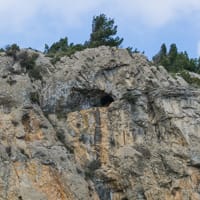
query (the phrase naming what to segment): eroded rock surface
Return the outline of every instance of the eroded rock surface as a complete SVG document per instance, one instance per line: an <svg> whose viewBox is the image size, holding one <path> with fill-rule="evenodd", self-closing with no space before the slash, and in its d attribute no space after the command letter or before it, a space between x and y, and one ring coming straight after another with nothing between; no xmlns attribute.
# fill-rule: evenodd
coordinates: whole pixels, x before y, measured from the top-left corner
<svg viewBox="0 0 200 200"><path fill-rule="evenodd" d="M0 154L0 199L5 200L105 200L200 200L200 89L189 86L181 77L173 77L162 67L154 67L143 55L135 54L130 55L126 50L106 47L100 47L95 49L88 49L76 53L70 57L64 57L53 66L49 58L40 53L36 61L36 66L41 68L42 79L36 80L27 73L16 60L1 53L0 58ZM33 52L28 50L29 54Z"/></svg>

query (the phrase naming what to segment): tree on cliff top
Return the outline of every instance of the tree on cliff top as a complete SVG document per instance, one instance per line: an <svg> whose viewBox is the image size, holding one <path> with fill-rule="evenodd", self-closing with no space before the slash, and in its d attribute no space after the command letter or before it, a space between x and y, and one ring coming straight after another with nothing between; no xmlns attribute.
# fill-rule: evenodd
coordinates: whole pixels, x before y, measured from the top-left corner
<svg viewBox="0 0 200 200"><path fill-rule="evenodd" d="M155 64L157 65L160 64L158 65L168 66L169 64L169 59L167 53L167 48L164 42L161 46L160 51L152 58Z"/></svg>
<svg viewBox="0 0 200 200"><path fill-rule="evenodd" d="M115 37L114 36L116 35L117 31L117 27L118 26L114 25L114 19L108 18L107 18L105 14L101 14L98 16L93 17L92 26L92 33L90 34L90 38L89 42L86 42L86 46L87 45L90 47L97 47L103 45L110 46L114 46L119 47L122 42L123 42L123 38Z"/></svg>

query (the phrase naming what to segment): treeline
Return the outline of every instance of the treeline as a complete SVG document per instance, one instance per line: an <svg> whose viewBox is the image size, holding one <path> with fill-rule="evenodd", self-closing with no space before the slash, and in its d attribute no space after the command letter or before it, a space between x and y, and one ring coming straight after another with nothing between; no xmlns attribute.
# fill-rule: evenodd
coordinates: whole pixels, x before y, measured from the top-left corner
<svg viewBox="0 0 200 200"><path fill-rule="evenodd" d="M117 36L116 37L117 31L117 25L115 25L114 19L110 18L108 18L105 14L101 14L93 17L92 24L92 30L90 34L90 38L83 43L84 44L79 44L69 43L68 38L66 37L62 38L58 41L54 43L50 46L46 44L45 45L44 52L47 56L52 57L52 63L53 63L57 62L60 58L61 57L65 55L69 56L75 53L75 52L83 50L87 48L94 48L99 46L106 45L104 46L118 47L122 44L123 40L124 39ZM9 55L11 56L15 55L15 51L19 51L19 47L16 43L11 45L7 45L6 48L2 48L1 47L0 52L6 52L8 56ZM131 48L128 50L132 50Z"/></svg>
<svg viewBox="0 0 200 200"><path fill-rule="evenodd" d="M51 60L54 65L61 57L65 55L69 56L73 54L78 51L81 51L87 48L92 48L104 45L114 47L120 47L124 39L116 36L117 32L117 27L115 24L114 19L108 18L105 14L101 14L93 17L92 23L92 27L89 39L82 44L78 44L70 43L69 42L67 37L62 38L58 41L49 46L46 43L45 46L44 53L48 56L52 58ZM153 64L157 65L161 65L165 67L169 72L182 74L188 82L190 74L188 73L191 72L200 73L200 58L190 58L186 51L178 51L176 44L171 44L168 50L165 44L162 44L159 51L152 59ZM8 46L4 49L0 49L0 51L5 51L8 55L13 56L16 60L16 52L19 51L19 47L15 44ZM129 53L140 53L136 48L134 51L132 47L128 47L127 49Z"/></svg>
<svg viewBox="0 0 200 200"><path fill-rule="evenodd" d="M189 57L186 51L182 52L179 52L177 47L176 44L171 44L168 52L165 44L162 44L160 50L152 59L153 63L156 65L160 65L164 66L167 70L169 72L174 73L178 73L185 81L194 86L200 86L200 80L197 76L191 75L190 71L191 72L194 72L200 74L200 58L189 58Z"/></svg>
<svg viewBox="0 0 200 200"><path fill-rule="evenodd" d="M68 56L73 54L77 51L79 51L83 50L87 48L92 48L104 45L108 46L112 46L119 47L123 41L123 38L121 38L117 36L115 36L117 33L117 27L114 22L114 19L108 18L105 14L101 14L98 16L94 16L92 22L92 32L91 32L89 40L85 41L84 44L79 44L69 43L68 39L67 37L63 38L62 38L57 42L54 43L49 47L46 43L44 53L48 56L53 57L52 61L55 62L62 56L64 55L68 55Z"/></svg>
<svg viewBox="0 0 200 200"><path fill-rule="evenodd" d="M176 44L171 44L168 52L165 44L162 44L160 49L159 51L152 59L154 63L154 64L163 66L170 72L175 72L173 73L181 72L184 70L190 71L191 72L200 73L200 58L189 58L188 54L186 51L182 52L179 52L177 47Z"/></svg>

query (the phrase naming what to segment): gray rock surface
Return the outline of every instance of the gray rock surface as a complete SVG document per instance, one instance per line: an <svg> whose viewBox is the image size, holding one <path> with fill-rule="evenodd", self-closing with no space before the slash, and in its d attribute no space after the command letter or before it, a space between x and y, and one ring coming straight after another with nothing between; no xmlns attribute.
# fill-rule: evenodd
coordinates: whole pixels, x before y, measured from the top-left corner
<svg viewBox="0 0 200 200"><path fill-rule="evenodd" d="M191 87L180 77L173 78L162 66L154 67L143 55L137 54L130 55L127 50L105 47L94 48L75 53L70 57L62 57L60 61L53 65L48 57L39 52L35 64L40 70L43 79L36 79L21 66L19 61L0 53L0 176L0 200L33 200L37 199L46 200L131 200L200 200L200 89ZM36 52L32 50L22 50L17 57L26 52L30 55Z"/></svg>

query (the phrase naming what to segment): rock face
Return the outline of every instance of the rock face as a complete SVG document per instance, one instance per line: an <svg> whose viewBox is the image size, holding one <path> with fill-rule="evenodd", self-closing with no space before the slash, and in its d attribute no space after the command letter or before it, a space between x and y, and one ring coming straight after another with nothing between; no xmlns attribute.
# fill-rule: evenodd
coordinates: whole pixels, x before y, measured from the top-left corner
<svg viewBox="0 0 200 200"><path fill-rule="evenodd" d="M70 57L62 57L60 61L52 65L49 58L40 53L35 63L40 69L42 76L42 80L36 80L20 66L19 62L1 52L0 59L0 160L0 200L130 200L200 200L200 89L189 86L180 76L173 77L165 71L164 67L154 67L143 55L135 54L130 55L126 50L106 47L100 47L95 49L88 49L76 53Z"/></svg>

